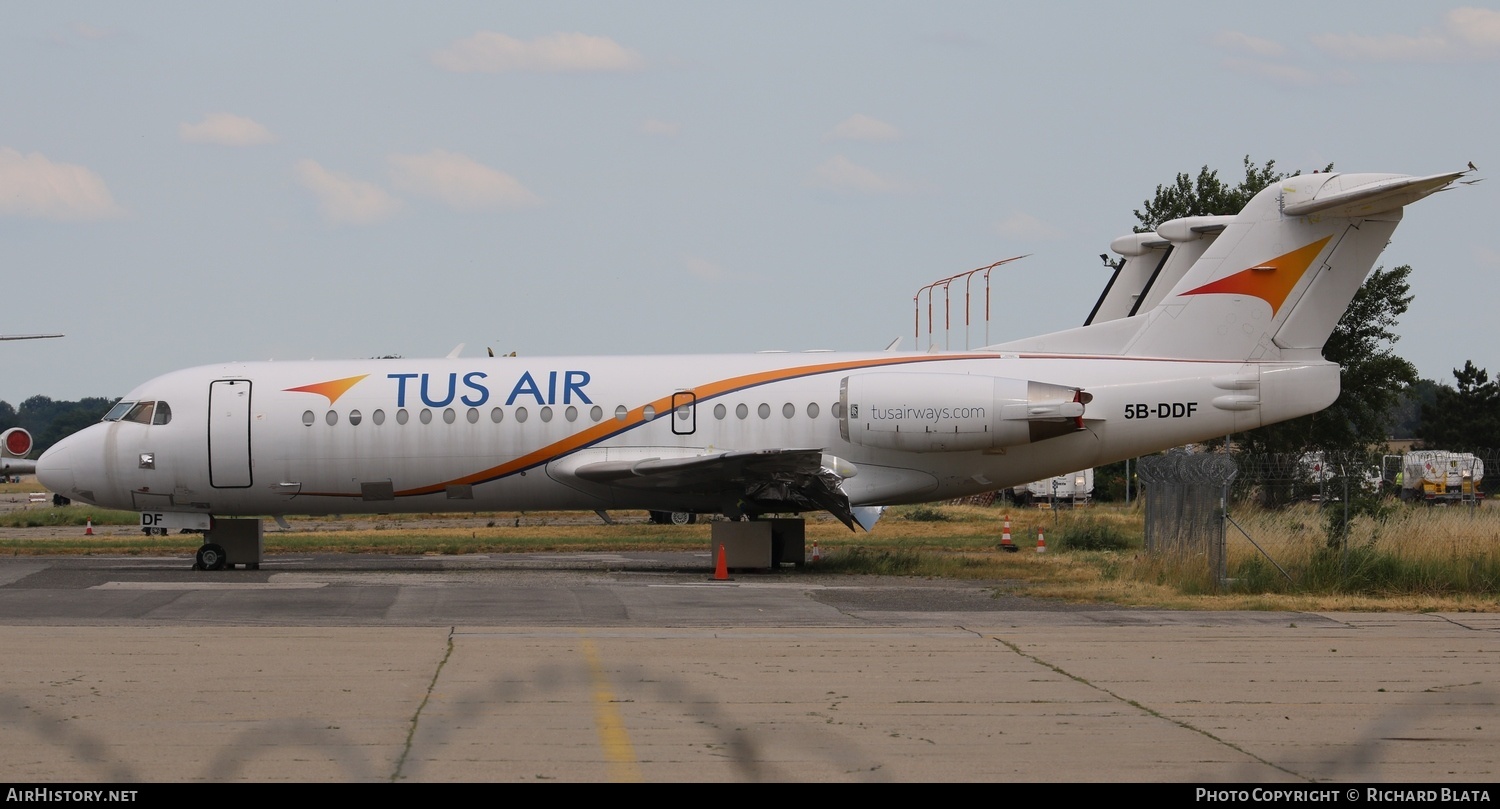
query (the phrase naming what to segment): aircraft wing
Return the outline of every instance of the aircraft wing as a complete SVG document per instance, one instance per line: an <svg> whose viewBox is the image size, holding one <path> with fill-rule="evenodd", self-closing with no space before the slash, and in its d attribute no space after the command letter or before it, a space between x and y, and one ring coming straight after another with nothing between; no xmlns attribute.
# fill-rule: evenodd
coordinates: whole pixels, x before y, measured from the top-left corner
<svg viewBox="0 0 1500 809"><path fill-rule="evenodd" d="M774 449L755 451L738 451L678 458L658 458L587 463L570 471L578 479L605 485L716 497L741 505L741 510L759 513L819 509L828 511L853 530L854 516L849 501L840 484L846 476L825 465L825 457L821 449Z"/></svg>

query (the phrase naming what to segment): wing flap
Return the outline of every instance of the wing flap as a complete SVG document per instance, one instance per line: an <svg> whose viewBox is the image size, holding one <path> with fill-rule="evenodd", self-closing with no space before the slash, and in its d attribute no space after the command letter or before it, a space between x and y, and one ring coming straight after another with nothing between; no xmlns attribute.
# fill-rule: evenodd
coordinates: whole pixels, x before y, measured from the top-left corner
<svg viewBox="0 0 1500 809"><path fill-rule="evenodd" d="M584 482L656 492L715 497L726 504L725 513L755 514L817 509L828 511L853 530L856 521L841 482L857 471L848 463L824 454L819 448L724 452L686 457L619 460L585 463L568 471L571 475Z"/></svg>

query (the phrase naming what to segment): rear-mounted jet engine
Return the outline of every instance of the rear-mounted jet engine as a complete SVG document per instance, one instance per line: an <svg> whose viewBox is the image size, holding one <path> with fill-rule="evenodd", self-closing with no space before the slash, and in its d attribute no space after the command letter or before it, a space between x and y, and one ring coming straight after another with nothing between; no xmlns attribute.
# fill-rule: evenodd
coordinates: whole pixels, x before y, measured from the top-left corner
<svg viewBox="0 0 1500 809"><path fill-rule="evenodd" d="M1018 446L1061 436L1082 429L1085 406L1093 397L1080 389L1026 380L978 375L882 373L852 375L841 380L841 435L847 441L862 446L916 452L974 451Z"/></svg>

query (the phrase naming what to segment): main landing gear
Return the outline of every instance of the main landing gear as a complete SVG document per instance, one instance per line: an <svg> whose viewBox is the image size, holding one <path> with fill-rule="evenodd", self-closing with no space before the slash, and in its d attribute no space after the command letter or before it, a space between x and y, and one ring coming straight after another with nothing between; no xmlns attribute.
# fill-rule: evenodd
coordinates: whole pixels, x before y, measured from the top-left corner
<svg viewBox="0 0 1500 809"><path fill-rule="evenodd" d="M205 543L198 550L195 556L195 563L194 568L200 570L223 570L227 564L228 558L225 549L220 545L213 543Z"/></svg>
<svg viewBox="0 0 1500 809"><path fill-rule="evenodd" d="M672 512L662 511L649 511L650 523L657 524L687 525L696 523L697 513L677 511Z"/></svg>

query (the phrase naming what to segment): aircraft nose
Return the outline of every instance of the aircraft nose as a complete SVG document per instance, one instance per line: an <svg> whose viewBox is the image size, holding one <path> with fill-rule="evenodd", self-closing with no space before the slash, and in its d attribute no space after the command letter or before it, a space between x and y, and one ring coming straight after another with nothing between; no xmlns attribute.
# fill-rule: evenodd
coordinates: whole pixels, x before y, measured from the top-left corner
<svg viewBox="0 0 1500 809"><path fill-rule="evenodd" d="M66 497L74 498L76 488L71 466L71 459L75 453L71 444L76 443L71 435L51 447L36 461L36 472L39 482L48 490Z"/></svg>

